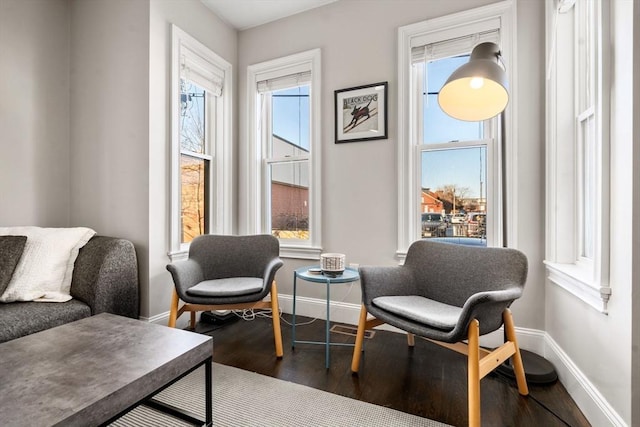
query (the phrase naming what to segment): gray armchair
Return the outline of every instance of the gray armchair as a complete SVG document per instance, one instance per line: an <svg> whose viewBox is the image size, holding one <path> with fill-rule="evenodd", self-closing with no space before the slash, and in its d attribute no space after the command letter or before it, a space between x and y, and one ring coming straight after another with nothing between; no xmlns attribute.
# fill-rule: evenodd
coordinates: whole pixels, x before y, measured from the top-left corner
<svg viewBox="0 0 640 427"><path fill-rule="evenodd" d="M283 356L277 289L275 278L276 271L284 264L279 258L279 241L271 235L234 236L204 235L196 238L191 242L188 259L167 265L167 270L171 273L175 285L170 310L169 326L174 327L179 316L186 311L191 312L191 326L195 327L195 313L199 311L267 308L272 310L273 326L276 354L279 359ZM270 301L262 300L270 293ZM180 299L184 303L179 307Z"/></svg>
<svg viewBox="0 0 640 427"><path fill-rule="evenodd" d="M413 243L408 250L404 265L391 267L361 267L360 271L363 303L360 316L352 363L352 372L357 373L359 369L363 340L365 331L386 323L408 332L408 344L414 345L414 334L466 355L468 359L468 392L469 426L480 426L480 380L509 358L513 357L514 370L520 395L528 395L528 390L509 305L521 296L527 275L527 260L524 254L514 249L474 247L422 240ZM506 343L491 352L479 347L479 336L495 331L504 324Z"/></svg>

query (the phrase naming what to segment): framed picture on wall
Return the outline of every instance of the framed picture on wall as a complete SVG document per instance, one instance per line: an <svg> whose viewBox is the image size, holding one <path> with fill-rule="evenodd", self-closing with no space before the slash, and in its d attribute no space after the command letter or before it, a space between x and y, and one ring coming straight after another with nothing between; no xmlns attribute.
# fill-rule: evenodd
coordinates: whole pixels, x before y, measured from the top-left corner
<svg viewBox="0 0 640 427"><path fill-rule="evenodd" d="M373 84L343 89L335 91L335 143L341 143L382 139L387 139L387 81Z"/></svg>

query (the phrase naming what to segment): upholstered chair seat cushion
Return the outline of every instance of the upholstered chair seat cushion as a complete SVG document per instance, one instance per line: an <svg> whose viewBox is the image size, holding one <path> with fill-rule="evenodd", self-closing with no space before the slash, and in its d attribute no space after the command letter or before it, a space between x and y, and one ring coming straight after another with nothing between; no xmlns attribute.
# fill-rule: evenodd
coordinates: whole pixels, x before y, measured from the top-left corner
<svg viewBox="0 0 640 427"><path fill-rule="evenodd" d="M387 296L374 298L372 301L373 305L397 315L422 324L445 331L449 331L453 330L459 320L462 308L419 296L410 295L408 296Z"/></svg>
<svg viewBox="0 0 640 427"><path fill-rule="evenodd" d="M193 296L212 297L239 296L257 293L263 290L264 282L263 278L247 277L235 277L203 281L194 286L189 288L186 293Z"/></svg>

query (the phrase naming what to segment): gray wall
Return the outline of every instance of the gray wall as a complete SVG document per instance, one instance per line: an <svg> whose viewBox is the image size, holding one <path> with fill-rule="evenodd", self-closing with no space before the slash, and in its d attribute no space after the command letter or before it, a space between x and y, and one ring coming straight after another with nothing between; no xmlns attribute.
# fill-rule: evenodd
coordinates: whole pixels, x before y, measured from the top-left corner
<svg viewBox="0 0 640 427"><path fill-rule="evenodd" d="M69 178L69 25L68 4L66 0L36 1L0 0L0 224L4 226L32 225L47 226L66 226L69 222Z"/></svg>
<svg viewBox="0 0 640 427"><path fill-rule="evenodd" d="M106 234L125 236L135 243L139 259L141 286L141 317L150 319L168 312L173 283L165 267L168 262L169 234L169 179L171 56L171 23L174 23L234 65L237 47L236 32L224 24L198 0L136 0L74 0L72 4L72 36L71 51L72 177L72 205L73 217Z"/></svg>
<svg viewBox="0 0 640 427"><path fill-rule="evenodd" d="M141 288L141 316L148 312L147 301L149 214L149 64L148 28L149 24L149 0L71 0L71 140L71 222L91 227L101 234L128 238L133 242L137 250Z"/></svg>
<svg viewBox="0 0 640 427"><path fill-rule="evenodd" d="M0 135L0 225L89 226L101 234L128 238L135 244L139 262L141 290L141 316L147 318L162 317L169 309L172 281L164 266L168 263L169 227L167 213L169 205L169 103L171 40L170 23L175 23L236 67L237 33L218 18L198 0L0 0Z"/></svg>
<svg viewBox="0 0 640 427"><path fill-rule="evenodd" d="M239 103L246 99L246 66L318 47L322 52L322 211L323 249L328 252L346 253L348 263L369 264L395 264L397 244L397 29L401 26L491 3L487 1L369 1L365 3L351 0L342 0L335 3L239 33ZM542 2L524 2L518 13L518 50L528 53L518 56L518 137L516 142L519 152L517 190L520 195L518 208L519 246L529 257L531 268L525 296L515 307L517 325L544 330L543 300L544 282L542 260L543 236L543 101L544 23ZM385 140L334 145L334 90L371 83L389 81L389 138ZM286 260L285 267L278 272L279 293L292 294L292 270L310 261ZM354 289L347 295L348 287L335 287L331 299L356 304L360 303L360 289ZM240 147L246 139L246 112L240 109ZM324 289L317 287L302 290L303 295L324 299ZM240 213L244 210L242 192L245 188L244 175L240 173ZM245 152L240 155L241 173Z"/></svg>

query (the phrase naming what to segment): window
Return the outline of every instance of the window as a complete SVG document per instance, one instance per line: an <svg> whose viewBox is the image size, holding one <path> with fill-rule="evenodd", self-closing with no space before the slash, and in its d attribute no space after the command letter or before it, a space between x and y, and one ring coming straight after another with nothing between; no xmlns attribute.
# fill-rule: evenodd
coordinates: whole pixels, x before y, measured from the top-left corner
<svg viewBox="0 0 640 427"><path fill-rule="evenodd" d="M309 142L309 86L305 84L286 89L269 91L266 87L261 93L261 105L270 107L264 108L263 117L272 119L263 126L261 136L267 144L267 152L264 160L266 176L264 190L266 206L265 207L265 230L284 241L309 241L309 161L310 157ZM300 77L297 84L306 79Z"/></svg>
<svg viewBox="0 0 640 427"><path fill-rule="evenodd" d="M501 149L500 117L481 122L464 122L449 117L440 109L437 99L439 91L453 71L466 62L473 47L482 42L494 42L500 46L505 61L512 57L510 35L511 9L509 1L492 5L399 28L399 153L398 158L399 184L398 211L399 215L398 238L398 255L402 258L411 242L421 238L443 238L456 243L497 246L503 244L503 208L502 156L513 156L513 148L504 153ZM508 138L511 127L507 121L504 136ZM515 202L509 196L510 206L515 206ZM510 237L509 243L514 245L515 239ZM507 66L507 74L512 74Z"/></svg>
<svg viewBox="0 0 640 427"><path fill-rule="evenodd" d="M171 213L171 246L169 255L173 261L185 256L190 242L199 235L211 233L225 234L231 232L231 145L230 141L231 107L231 65L203 45L178 28L173 26L172 83L172 100Z"/></svg>
<svg viewBox="0 0 640 427"><path fill-rule="evenodd" d="M248 169L247 213L246 222L248 234L267 233L278 237L281 243L281 256L317 259L320 253L320 129L318 113L320 106L320 50L313 50L248 67L248 104L250 113L248 123L249 146Z"/></svg>
<svg viewBox="0 0 640 427"><path fill-rule="evenodd" d="M180 215L181 219L181 243L189 243L197 236L208 233L210 224L210 218L209 209L210 203L208 199L210 182L209 173L212 159L210 145L206 142L210 139L211 125L208 120L210 116L207 106L212 104L209 93L192 82L184 78L180 78L180 115L179 119L180 137L180 183L181 209Z"/></svg>
<svg viewBox="0 0 640 427"><path fill-rule="evenodd" d="M608 118L603 112L608 111L609 85L607 79L608 54L603 48L603 40L608 40L607 19L603 18L604 8L601 0L578 0L574 3L547 1L547 22L552 34L547 74L547 166L546 265L550 281L564 288L595 308L605 313L611 292L608 281L609 230L608 224L609 210L608 188L609 176L608 161L609 157Z"/></svg>
<svg viewBox="0 0 640 427"><path fill-rule="evenodd" d="M489 130L493 128L490 122L467 122L454 119L445 114L438 105L437 95L449 76L461 65L468 62L469 55L444 56L444 51L439 59L431 56L414 63L412 71L417 77L416 89L422 96L421 108L417 109L415 120L418 130L417 148L420 152L421 214L421 238L440 237L452 237L451 241L487 246L487 230L484 222L480 225L474 220L480 212L487 216L488 199L487 194L487 150L494 150L494 139ZM441 212L441 223L434 234L428 220L425 222L425 212ZM464 51L475 41L471 37ZM423 50L433 50L431 45Z"/></svg>

